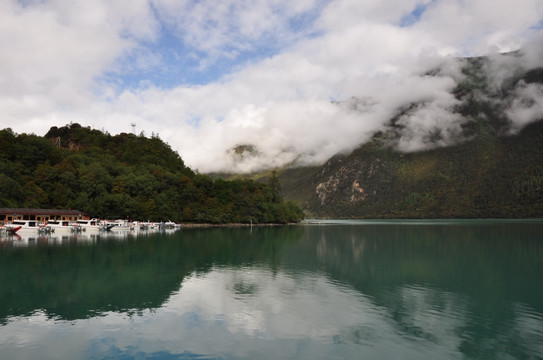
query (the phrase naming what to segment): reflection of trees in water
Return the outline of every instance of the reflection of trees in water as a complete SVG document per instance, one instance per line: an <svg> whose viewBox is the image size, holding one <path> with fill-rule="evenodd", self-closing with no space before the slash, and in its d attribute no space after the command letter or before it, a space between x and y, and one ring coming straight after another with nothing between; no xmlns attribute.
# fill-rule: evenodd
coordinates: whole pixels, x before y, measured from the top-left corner
<svg viewBox="0 0 543 360"><path fill-rule="evenodd" d="M332 278L349 284L362 293L372 298L376 305L383 307L400 334L434 343L460 341L455 347L465 355L481 358L493 358L503 350L514 356L529 357L534 344L521 339L537 336L533 328L520 325L527 316L534 322L543 327L543 288L539 285L543 271L543 244L541 240L542 224L505 224L429 226L372 226L356 227L340 226L308 227L304 242L308 248L314 246L315 262L321 265ZM532 309L527 312L519 304Z"/></svg>
<svg viewBox="0 0 543 360"><path fill-rule="evenodd" d="M2 288L0 295L0 318L4 319L8 316L29 314L38 309L42 309L47 315L64 319L86 318L107 311L118 311L158 307L165 301L170 293L178 288L180 282L189 270L180 265L179 251L174 248L178 245L164 237L160 246L154 246L154 241L135 241L131 238L124 241L98 241L92 245L88 243L65 242L60 246L52 246L46 243L20 249L10 249L0 252L0 273Z"/></svg>
<svg viewBox="0 0 543 360"><path fill-rule="evenodd" d="M101 237L78 239L71 237L62 241L43 238L31 240L33 246L18 248L11 246L0 251L0 322L11 316L28 315L41 308L48 316L67 320L91 317L107 311L133 311L159 307L178 289L185 277L193 272L207 272L214 266L230 266L249 265L264 262L273 268L277 267L279 249L283 244L299 234L300 228L275 227L265 228L255 227L252 231L247 228L236 229L218 228L199 230L183 230L171 236L160 234L137 238L133 236L117 237ZM248 287L239 291L251 291Z"/></svg>

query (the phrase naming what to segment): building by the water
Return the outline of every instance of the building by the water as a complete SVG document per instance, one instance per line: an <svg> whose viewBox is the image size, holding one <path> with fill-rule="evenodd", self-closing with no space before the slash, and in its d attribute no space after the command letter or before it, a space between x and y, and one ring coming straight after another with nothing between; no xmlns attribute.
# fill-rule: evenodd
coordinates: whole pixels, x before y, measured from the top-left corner
<svg viewBox="0 0 543 360"><path fill-rule="evenodd" d="M14 220L35 220L39 222L45 222L49 220L66 220L75 222L80 219L89 219L88 215L78 210L74 210L68 209L69 210L57 209L39 209L17 208L0 208L0 224L5 224L10 223Z"/></svg>

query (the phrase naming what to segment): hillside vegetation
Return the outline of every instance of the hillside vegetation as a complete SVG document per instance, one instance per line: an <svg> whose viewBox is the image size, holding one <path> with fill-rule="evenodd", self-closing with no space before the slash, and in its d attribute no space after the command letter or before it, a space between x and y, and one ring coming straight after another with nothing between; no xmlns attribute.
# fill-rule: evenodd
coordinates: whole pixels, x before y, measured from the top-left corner
<svg viewBox="0 0 543 360"><path fill-rule="evenodd" d="M283 223L299 221L304 217L300 208L292 202L285 202L279 195L278 179L274 177L268 184L245 180L226 181L219 179L214 181L208 176L196 173L184 165L180 156L157 136L147 137L124 133L114 136L75 124L71 124L60 128L54 127L43 137L25 134L16 134L10 129L0 130L0 207L49 208L68 208L77 209L95 217L106 218L125 218L156 221L228 223L233 222L250 223Z"/></svg>
<svg viewBox="0 0 543 360"><path fill-rule="evenodd" d="M322 167L291 169L284 171L281 176L285 197L299 202L310 215L318 217L379 218L526 218L543 217L543 121L526 127L517 137L491 137L472 141L455 146L416 153L402 154L375 141L358 149L348 156L337 156L331 159Z"/></svg>

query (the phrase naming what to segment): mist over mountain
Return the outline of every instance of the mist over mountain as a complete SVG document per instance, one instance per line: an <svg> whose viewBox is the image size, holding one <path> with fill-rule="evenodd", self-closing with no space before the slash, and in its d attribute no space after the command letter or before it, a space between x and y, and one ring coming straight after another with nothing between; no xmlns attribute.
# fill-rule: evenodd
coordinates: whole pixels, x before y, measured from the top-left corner
<svg viewBox="0 0 543 360"><path fill-rule="evenodd" d="M521 51L484 57L456 59L440 64L413 78L409 86L402 84L395 92L364 97L353 97L344 101L335 101L331 104L364 120L387 119L374 122L371 131L354 133L337 141L344 140L343 148L328 158L324 164L319 163L315 152L308 156L300 155L280 171L284 196L301 204L308 216L327 217L406 218L543 217L543 66L535 48L530 51ZM259 153L257 145L252 145L246 156L257 157ZM330 128L330 134L339 131L339 124ZM392 102L383 103L384 97ZM352 140L357 134L359 142Z"/></svg>
<svg viewBox="0 0 543 360"><path fill-rule="evenodd" d="M497 53L484 57L460 58L422 58L401 76L377 77L353 87L353 95L344 99L285 105L281 105L281 112L275 112L273 104L265 109L248 109L246 114L237 114L236 121L245 118L246 122L237 132L227 133L231 143L225 151L217 148L210 158L214 163L207 172L231 172L246 173L284 166L292 167L321 165L336 154L347 154L371 140L378 134L386 134L390 147L401 152L408 153L454 145L471 140L482 122L493 133L500 136L516 134L529 124L543 117L543 87L541 83L541 70L543 55L540 44L535 44L522 50L504 54Z"/></svg>
<svg viewBox="0 0 543 360"><path fill-rule="evenodd" d="M500 81L490 76L492 69L500 74L495 60L487 58L465 59L462 72L466 77L453 90L455 105L445 117L432 118L428 113L436 109L427 103L415 103L403 109L370 141L346 155L336 155L321 166L285 170L282 175L283 187L286 196L301 203L310 215L322 217L403 218L492 218L543 217L543 125L542 100L543 68L516 68ZM509 66L519 59L519 54L513 53L497 59Z"/></svg>

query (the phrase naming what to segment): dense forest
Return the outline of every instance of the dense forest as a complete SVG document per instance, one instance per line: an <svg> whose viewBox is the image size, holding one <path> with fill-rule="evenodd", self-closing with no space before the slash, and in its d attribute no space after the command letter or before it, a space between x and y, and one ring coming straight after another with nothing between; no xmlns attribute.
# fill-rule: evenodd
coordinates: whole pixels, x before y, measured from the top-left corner
<svg viewBox="0 0 543 360"><path fill-rule="evenodd" d="M125 218L141 220L210 223L284 223L300 221L303 217L302 211L294 202L284 201L280 194L280 185L277 177L273 176L265 183L244 179L227 181L196 173L185 165L180 156L157 136L148 137L124 133L115 136L75 124L70 124L63 127L52 127L44 137L28 134L16 134L10 129L0 130L0 207L77 209L93 217L106 218Z"/></svg>

